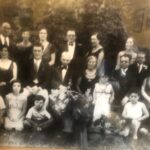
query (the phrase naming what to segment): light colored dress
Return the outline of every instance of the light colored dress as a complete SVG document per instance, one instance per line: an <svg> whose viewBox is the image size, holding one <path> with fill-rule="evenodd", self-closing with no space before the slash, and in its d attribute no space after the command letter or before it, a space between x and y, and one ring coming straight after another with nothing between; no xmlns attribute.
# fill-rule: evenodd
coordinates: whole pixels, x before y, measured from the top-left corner
<svg viewBox="0 0 150 150"><path fill-rule="evenodd" d="M101 118L102 114L103 115L107 117L111 116L110 115L110 101L112 90L113 92L112 85L108 83L104 84L102 84L96 83L95 85L94 94L93 92L94 96L94 102L95 104L93 116L93 121L97 121L96 120Z"/></svg>
<svg viewBox="0 0 150 150"><path fill-rule="evenodd" d="M24 91L18 95L17 96L12 93L10 93L7 95L6 96L7 108L8 106L7 111L7 117L5 118L5 122L4 126L6 130L7 129L10 130L14 128L14 129L19 130L23 130L23 120L25 116L20 117L21 114L23 110L23 108L27 103L27 98L29 95L30 94L28 90L24 89Z"/></svg>

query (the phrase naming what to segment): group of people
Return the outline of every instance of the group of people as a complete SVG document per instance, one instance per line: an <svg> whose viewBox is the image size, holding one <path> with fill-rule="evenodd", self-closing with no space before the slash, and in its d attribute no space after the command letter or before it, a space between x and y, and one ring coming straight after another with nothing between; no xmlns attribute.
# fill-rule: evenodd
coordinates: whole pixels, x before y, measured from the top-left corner
<svg viewBox="0 0 150 150"><path fill-rule="evenodd" d="M31 32L27 30L22 31L22 41L15 44L12 42L10 37L11 31L11 26L8 22L4 22L1 27L0 42L0 118L1 126L3 123L5 130L10 130L15 129L21 132L24 128L28 128L40 131L49 127L58 119L51 109L51 100L49 95L51 94L53 89L61 89L62 87L66 87L85 96L85 100L91 98L91 107L92 109L91 114L90 126L97 126L97 121L104 117L109 119L111 116L112 106L117 106L119 110L118 113L122 112L122 119L124 119L124 129L122 134L132 130L134 139L138 139L138 131L142 121L148 118L149 114L148 110L150 105L150 69L146 59L146 53L137 49L134 44L134 41L132 37L128 37L126 44L126 49L119 52L116 62L116 67L113 73L108 76L105 73L105 52L101 43L101 36L97 33L93 33L91 36L91 49L88 51L84 49L84 46L76 41L77 37L75 29L69 29L66 33L66 40L60 44L60 49L56 50L55 46L48 41L48 32L46 28L41 28L39 31L39 36L34 44L30 41ZM74 120L70 108L68 113L66 108L63 113L61 120L65 130L70 133L73 131ZM66 128L70 123L71 129ZM143 100L140 103L139 100ZM80 107L78 113L80 113Z"/></svg>

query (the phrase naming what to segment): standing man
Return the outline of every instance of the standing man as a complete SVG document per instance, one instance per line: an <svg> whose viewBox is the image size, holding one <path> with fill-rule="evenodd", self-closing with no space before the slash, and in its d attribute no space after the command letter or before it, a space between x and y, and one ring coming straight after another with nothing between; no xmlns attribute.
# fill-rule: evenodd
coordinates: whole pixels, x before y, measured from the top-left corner
<svg viewBox="0 0 150 150"><path fill-rule="evenodd" d="M6 22L3 22L1 27L0 42L0 47L2 47L4 45L8 47L9 48L10 58L12 59L13 58L14 60L15 54L14 49L15 51L14 45L11 39L10 40L11 31L11 27L10 23Z"/></svg>

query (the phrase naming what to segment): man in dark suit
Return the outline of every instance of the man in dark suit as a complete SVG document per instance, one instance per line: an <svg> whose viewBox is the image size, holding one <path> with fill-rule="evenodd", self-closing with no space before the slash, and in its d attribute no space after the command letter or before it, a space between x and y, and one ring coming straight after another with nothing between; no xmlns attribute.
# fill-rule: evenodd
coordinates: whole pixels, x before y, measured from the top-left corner
<svg viewBox="0 0 150 150"><path fill-rule="evenodd" d="M133 72L129 67L130 62L131 58L129 55L125 54L126 55L122 55L120 59L120 69L114 71L113 76L118 82L120 86L120 88L118 92L116 94L116 104L118 104L125 95L134 87L135 83L135 78Z"/></svg>
<svg viewBox="0 0 150 150"><path fill-rule="evenodd" d="M11 30L11 25L7 22L3 22L1 27L0 42L0 47L2 47L4 45L8 47L9 49L9 54L11 59L15 59L15 46L11 39L10 40Z"/></svg>
<svg viewBox="0 0 150 150"><path fill-rule="evenodd" d="M142 85L144 80L149 74L149 66L146 62L146 53L143 51L139 51L137 54L137 58L135 63L130 66L130 67L134 74L134 76L136 79L135 86L139 89L140 89Z"/></svg>
<svg viewBox="0 0 150 150"><path fill-rule="evenodd" d="M64 51L61 55L60 60L60 64L54 68L52 69L53 68L49 68L49 72L50 72L48 76L49 76L50 80L47 82L51 83L51 88L57 89L58 88L62 85L63 86L68 86L69 82L73 82L73 70L70 66L69 63L70 65L71 59L69 53L66 51Z"/></svg>
<svg viewBox="0 0 150 150"><path fill-rule="evenodd" d="M77 38L76 31L73 29L69 29L68 31L67 29L66 35L66 39L63 43L62 41L61 50L58 55L58 60L60 60L61 54L63 51L67 51L69 53L71 61L69 65L71 65L69 66L75 70L79 70L78 71L74 71L74 75L78 76L83 71L85 62L85 58L84 60L86 54L85 50L82 44L78 42L77 43Z"/></svg>
<svg viewBox="0 0 150 150"><path fill-rule="evenodd" d="M30 60L32 61L30 61L28 66L29 66L28 70L27 70L29 75L28 79L29 79L28 81L30 86L42 86L40 87L45 88L46 82L46 77L48 65L42 60L42 46L40 45L34 45L33 48L33 59Z"/></svg>

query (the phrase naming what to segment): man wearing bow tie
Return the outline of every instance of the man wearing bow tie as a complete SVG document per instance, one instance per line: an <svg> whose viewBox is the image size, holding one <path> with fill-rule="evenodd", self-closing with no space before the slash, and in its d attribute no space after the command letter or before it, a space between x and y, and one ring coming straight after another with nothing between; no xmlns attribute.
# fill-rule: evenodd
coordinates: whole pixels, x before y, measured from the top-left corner
<svg viewBox="0 0 150 150"><path fill-rule="evenodd" d="M70 55L69 52L65 51L61 54L60 63L60 64L54 68L53 67L53 72L51 67L51 75L48 76L51 76L51 88L56 88L56 89L60 87L58 86L64 85L62 86L67 86L69 82L72 82L73 78L73 71L69 65L71 61Z"/></svg>
<svg viewBox="0 0 150 150"><path fill-rule="evenodd" d="M143 51L139 51L137 55L137 58L135 63L130 66L130 67L133 71L134 72L134 76L136 79L135 86L140 89L145 78L148 76L149 72L149 66L146 62L146 53Z"/></svg>
<svg viewBox="0 0 150 150"><path fill-rule="evenodd" d="M14 45L11 39L10 40L11 30L11 25L7 22L3 22L1 27L0 42L0 47L5 45L6 46L9 48L10 58L13 59L15 58L15 53L14 49L15 51Z"/></svg>
<svg viewBox="0 0 150 150"><path fill-rule="evenodd" d="M126 55L121 56L120 61L120 69L115 70L113 74L113 76L116 80L117 81L119 82L120 88L118 92L117 94L116 92L117 99L120 101L134 86L135 82L135 78L133 73L129 66L131 58L129 55L125 54Z"/></svg>

